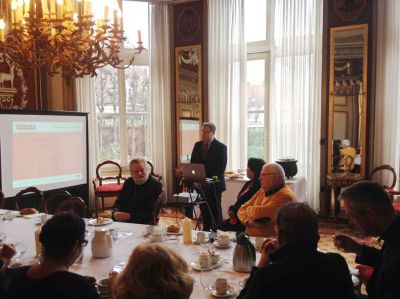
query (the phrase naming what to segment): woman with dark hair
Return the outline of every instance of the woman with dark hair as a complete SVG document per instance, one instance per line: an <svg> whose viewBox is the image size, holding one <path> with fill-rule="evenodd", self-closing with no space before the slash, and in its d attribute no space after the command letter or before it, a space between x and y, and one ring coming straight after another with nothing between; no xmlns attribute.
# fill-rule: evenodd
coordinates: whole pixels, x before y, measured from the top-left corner
<svg viewBox="0 0 400 299"><path fill-rule="evenodd" d="M43 261L39 264L17 270L14 278L11 282L6 298L23 298L28 299L39 298L43 299L52 298L65 299L80 298L84 299L100 298L93 283L89 281L89 278L73 273L69 272L69 268L80 255L84 247L88 242L85 238L85 224L82 218L72 212L62 212L52 217L42 228L39 239L43 247Z"/></svg>
<svg viewBox="0 0 400 299"><path fill-rule="evenodd" d="M228 211L229 219L226 220L217 228L224 231L245 231L245 226L241 223L237 217L237 213L241 206L251 198L261 187L259 179L262 168L265 163L264 159L256 158L249 158L247 165L247 176L250 180L247 182L245 184L238 194L236 203L229 207Z"/></svg>

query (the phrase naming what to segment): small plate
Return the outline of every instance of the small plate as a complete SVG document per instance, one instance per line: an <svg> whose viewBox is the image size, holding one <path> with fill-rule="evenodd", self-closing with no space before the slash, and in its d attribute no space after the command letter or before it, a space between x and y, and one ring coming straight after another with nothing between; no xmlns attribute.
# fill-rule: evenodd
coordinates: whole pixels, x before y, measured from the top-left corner
<svg viewBox="0 0 400 299"><path fill-rule="evenodd" d="M104 222L99 224L97 223L97 219L90 219L88 222L89 225L94 226L100 226L107 225L113 223L113 220L110 218L103 218Z"/></svg>
<svg viewBox="0 0 400 299"><path fill-rule="evenodd" d="M193 238L193 244L198 244L196 245L204 244L209 242L209 238L208 237L203 241L199 241L195 238Z"/></svg>
<svg viewBox="0 0 400 299"><path fill-rule="evenodd" d="M213 244L216 248L223 249L227 249L231 247L232 246L232 242L231 241L229 245L219 245L218 242L214 242Z"/></svg>
<svg viewBox="0 0 400 299"><path fill-rule="evenodd" d="M166 235L182 235L183 234L183 230L181 229L180 228L179 232L168 232L167 230Z"/></svg>
<svg viewBox="0 0 400 299"><path fill-rule="evenodd" d="M232 286L228 285L228 289L226 294L221 295L216 292L215 286L214 284L211 288L211 295L215 297L221 298L225 298L233 296L237 293L236 292L234 288Z"/></svg>
<svg viewBox="0 0 400 299"><path fill-rule="evenodd" d="M195 262L193 262L189 265L191 266L193 270L200 271L208 271L216 268L221 266L224 262L224 261L225 260L221 259L215 264L207 266L209 267L201 268L197 261Z"/></svg>

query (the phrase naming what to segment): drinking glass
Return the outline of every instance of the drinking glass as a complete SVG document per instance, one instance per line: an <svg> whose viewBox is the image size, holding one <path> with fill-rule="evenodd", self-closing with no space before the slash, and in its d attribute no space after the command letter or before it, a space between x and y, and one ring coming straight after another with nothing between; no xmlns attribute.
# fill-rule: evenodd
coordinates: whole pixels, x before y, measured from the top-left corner
<svg viewBox="0 0 400 299"><path fill-rule="evenodd" d="M25 253L27 249L27 247L25 243L21 241L16 241L18 242L13 242L15 249L16 253L13 258L16 263L21 262L22 258L22 257Z"/></svg>
<svg viewBox="0 0 400 299"><path fill-rule="evenodd" d="M4 215L0 215L0 244L3 244L6 238L6 235L4 229Z"/></svg>
<svg viewBox="0 0 400 299"><path fill-rule="evenodd" d="M210 293L215 283L216 277L213 271L207 270L209 271L201 269L200 274L200 283L205 292Z"/></svg>

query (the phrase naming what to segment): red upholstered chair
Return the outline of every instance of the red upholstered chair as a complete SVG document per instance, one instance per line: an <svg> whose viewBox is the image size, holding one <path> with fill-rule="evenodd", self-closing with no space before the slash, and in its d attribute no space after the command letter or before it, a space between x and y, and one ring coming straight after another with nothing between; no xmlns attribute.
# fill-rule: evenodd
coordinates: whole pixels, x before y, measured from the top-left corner
<svg viewBox="0 0 400 299"><path fill-rule="evenodd" d="M122 182L124 179L122 176L122 169L120 165L116 162L110 160L106 160L97 165L96 170L96 177L93 181L94 188L95 192L95 208L96 218L98 215L98 199L100 196L102 205L102 209L104 212L104 197L113 197L118 196L122 188ZM102 176L102 173L116 173L116 175Z"/></svg>

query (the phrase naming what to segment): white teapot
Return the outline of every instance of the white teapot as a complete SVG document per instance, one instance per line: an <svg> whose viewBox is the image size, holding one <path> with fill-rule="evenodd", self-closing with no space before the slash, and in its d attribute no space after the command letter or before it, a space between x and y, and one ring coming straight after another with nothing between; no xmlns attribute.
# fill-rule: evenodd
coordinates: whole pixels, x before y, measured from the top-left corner
<svg viewBox="0 0 400 299"><path fill-rule="evenodd" d="M95 258L104 258L108 257L112 255L112 250L113 244L112 237L109 230L107 229L102 229L100 230L96 230L92 239L91 245L92 251L92 256Z"/></svg>

